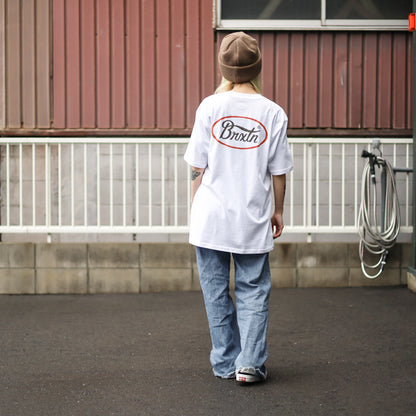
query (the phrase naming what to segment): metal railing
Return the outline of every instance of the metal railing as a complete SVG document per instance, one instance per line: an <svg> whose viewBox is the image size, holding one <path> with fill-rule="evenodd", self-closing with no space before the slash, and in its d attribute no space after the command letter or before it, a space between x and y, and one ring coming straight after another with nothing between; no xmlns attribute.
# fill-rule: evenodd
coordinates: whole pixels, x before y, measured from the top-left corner
<svg viewBox="0 0 416 416"><path fill-rule="evenodd" d="M124 233L128 234L155 233L188 233L190 196L190 169L182 159L189 139L183 138L0 138L0 215L0 233ZM290 143L294 157L295 169L289 174L285 207L285 233L356 233L360 198L361 176L364 163L360 156L363 148L371 150L372 139L337 139L291 138ZM381 139L383 156L395 166L412 167L412 139ZM402 232L411 233L412 175L399 173L396 178L401 206Z"/></svg>
<svg viewBox="0 0 416 416"><path fill-rule="evenodd" d="M290 190L288 208L290 213L285 232L290 232L314 234L319 233L356 233L358 228L358 214L361 201L361 185L362 173L365 162L361 157L362 149L371 150L373 141L371 138L338 139L326 138L318 138L302 139L294 138L290 140L296 168L291 174L289 180ZM385 157L392 165L410 169L413 165L412 156L412 139L404 139L382 139L380 149ZM411 233L413 228L411 223L412 213L412 175L408 173L397 173L396 178L397 186L401 208L401 231L405 233Z"/></svg>

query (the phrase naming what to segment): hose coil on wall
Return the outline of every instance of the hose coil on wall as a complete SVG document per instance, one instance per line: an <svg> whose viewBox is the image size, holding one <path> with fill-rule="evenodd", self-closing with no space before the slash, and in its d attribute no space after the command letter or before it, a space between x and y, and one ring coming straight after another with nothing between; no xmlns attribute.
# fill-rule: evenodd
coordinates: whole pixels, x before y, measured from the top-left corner
<svg viewBox="0 0 416 416"><path fill-rule="evenodd" d="M359 253L363 274L368 278L373 279L379 277L385 267L388 251L394 246L400 230L400 209L396 187L395 174L393 169L389 162L379 156L363 151L362 157L369 157L364 168L362 177L361 202L358 219L360 241L359 248ZM377 190L376 171L375 166L380 168L384 177L380 182L381 186ZM373 257L378 255L378 261L373 264L369 264L364 257ZM379 269L375 274L369 274L366 269ZM381 189L381 198L378 198L378 193ZM366 251L370 254L366 256Z"/></svg>

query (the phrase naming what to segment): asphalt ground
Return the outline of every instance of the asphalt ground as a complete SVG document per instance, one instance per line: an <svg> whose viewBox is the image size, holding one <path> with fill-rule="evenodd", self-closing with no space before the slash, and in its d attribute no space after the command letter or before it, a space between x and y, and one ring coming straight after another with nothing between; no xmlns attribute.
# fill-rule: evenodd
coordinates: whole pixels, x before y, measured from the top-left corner
<svg viewBox="0 0 416 416"><path fill-rule="evenodd" d="M348 288L342 289L280 289L272 291L270 306L268 380L264 383L242 386L234 380L223 380L213 377L209 362L210 341L202 296L200 292L190 292L124 295L64 296L0 296L0 416L133 415L368 415L416 415L416 295L403 288Z"/></svg>

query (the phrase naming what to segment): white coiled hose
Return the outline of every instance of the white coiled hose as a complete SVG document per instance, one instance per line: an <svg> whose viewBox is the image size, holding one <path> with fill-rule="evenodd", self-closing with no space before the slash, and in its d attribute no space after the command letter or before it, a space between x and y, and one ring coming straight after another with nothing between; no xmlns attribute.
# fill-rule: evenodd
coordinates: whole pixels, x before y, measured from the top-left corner
<svg viewBox="0 0 416 416"><path fill-rule="evenodd" d="M390 164L380 156L371 155L364 168L362 179L361 198L361 202L358 220L360 240L359 249L359 253L362 271L367 278L373 279L378 277L383 271L388 253L395 243L400 229L400 208L397 194L394 170ZM384 219L384 226L380 225L378 220L382 214L377 215L377 210L381 209L383 201L378 202L377 187L374 164L385 170L386 184L384 206L385 206ZM366 251L373 255L379 256L379 260L374 264L368 264L364 259ZM378 269L377 273L370 275L365 269Z"/></svg>

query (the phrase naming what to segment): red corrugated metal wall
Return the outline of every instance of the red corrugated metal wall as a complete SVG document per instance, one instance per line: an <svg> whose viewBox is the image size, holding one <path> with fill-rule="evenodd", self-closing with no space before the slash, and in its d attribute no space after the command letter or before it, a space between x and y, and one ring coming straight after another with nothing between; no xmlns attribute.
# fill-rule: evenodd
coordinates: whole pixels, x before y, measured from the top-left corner
<svg viewBox="0 0 416 416"><path fill-rule="evenodd" d="M53 0L54 86L53 127L60 129L138 129L167 132L188 129L192 124L194 110L201 98L211 92L214 86L214 68L212 64L214 53L214 34L210 25L212 13L210 2L190 0L111 0L83 0L79 3L66 0Z"/></svg>
<svg viewBox="0 0 416 416"><path fill-rule="evenodd" d="M281 104L287 111L289 118L289 127L296 129L384 129L404 130L412 128L412 102L411 36L404 32L305 32L262 32L257 35L262 48L264 60L263 82L265 95Z"/></svg>
<svg viewBox="0 0 416 416"><path fill-rule="evenodd" d="M212 93L219 78L216 62L217 48L225 33L212 30L212 2L203 0L0 0L0 134L158 134L163 135L190 134L195 110L202 98ZM409 134L412 127L412 49L410 33L402 32L299 32L266 31L251 33L259 40L264 56L263 82L265 95L281 104L288 113L291 134L396 134Z"/></svg>

